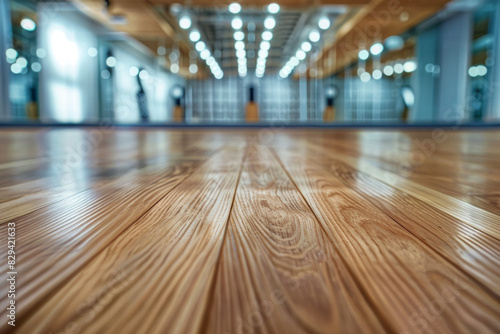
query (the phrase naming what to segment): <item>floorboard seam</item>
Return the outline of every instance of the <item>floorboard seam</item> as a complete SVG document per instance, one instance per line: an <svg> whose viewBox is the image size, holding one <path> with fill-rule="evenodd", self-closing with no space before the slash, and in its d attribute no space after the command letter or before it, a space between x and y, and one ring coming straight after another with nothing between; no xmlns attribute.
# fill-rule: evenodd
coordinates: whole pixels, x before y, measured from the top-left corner
<svg viewBox="0 0 500 334"><path fill-rule="evenodd" d="M191 176L210 160L211 157L224 148L221 147L213 152L187 175L174 186L149 208L145 211L135 220L114 238L109 241L101 250L97 252L84 263L80 267L78 270L76 270L71 274L67 276L65 280L61 282L59 286L63 286L69 282L73 278L84 268L91 262L100 254L104 251L118 238L129 229L146 214L165 197L187 179ZM32 311L34 309L41 305L54 294L58 287L54 287L54 288L46 292L45 296L39 299L39 301L33 303L29 308L25 310L26 318L29 318L29 315Z"/></svg>
<svg viewBox="0 0 500 334"><path fill-rule="evenodd" d="M360 281L351 269L343 255L336 245L335 241L330 238L330 235L326 229L323 225L308 201L300 190L295 181L291 176L276 152L273 148L268 148L290 180L293 184L315 218L321 229L327 238L330 242L332 246L337 252L344 266L349 273L354 282L358 288L361 294L372 310L374 314L380 322L381 326L389 333L396 333L399 331L394 328L389 320L380 312L379 312L375 302L371 299L363 286Z"/></svg>
<svg viewBox="0 0 500 334"><path fill-rule="evenodd" d="M240 182L241 177L246 161L248 154L248 147L245 147L245 151L241 161L241 163L233 195L229 212L227 218L226 223L223 234L221 245L214 269L215 273L210 284L209 296L203 311L202 320L200 324L200 328L195 332L202 334L207 325L209 321L210 311L209 307L212 303L215 293L215 285L218 279L219 268L225 245L226 238L231 216L233 210L236 197Z"/></svg>

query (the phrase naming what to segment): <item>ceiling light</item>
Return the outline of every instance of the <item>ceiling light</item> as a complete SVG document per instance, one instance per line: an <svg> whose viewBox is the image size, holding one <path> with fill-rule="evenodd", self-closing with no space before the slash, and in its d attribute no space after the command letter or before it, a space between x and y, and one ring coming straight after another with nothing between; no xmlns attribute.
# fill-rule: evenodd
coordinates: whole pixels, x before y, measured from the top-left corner
<svg viewBox="0 0 500 334"><path fill-rule="evenodd" d="M241 10L241 5L238 3L231 3L228 8L231 13L236 14L240 12Z"/></svg>
<svg viewBox="0 0 500 334"><path fill-rule="evenodd" d="M265 50L269 50L270 48L270 42L266 41L262 41L264 42L261 42L260 47L261 49Z"/></svg>
<svg viewBox="0 0 500 334"><path fill-rule="evenodd" d="M181 17L179 21L179 26L183 29L188 29L190 28L192 23L190 17L186 15L185 15Z"/></svg>
<svg viewBox="0 0 500 334"><path fill-rule="evenodd" d="M378 55L382 52L384 48L382 44L380 43L374 43L370 48L370 53L374 55Z"/></svg>
<svg viewBox="0 0 500 334"><path fill-rule="evenodd" d="M310 43L308 42L303 42L301 46L301 49L306 52L309 52L310 51L312 47Z"/></svg>
<svg viewBox="0 0 500 334"><path fill-rule="evenodd" d="M278 13L280 9L280 6L276 3L272 3L270 4L269 4L267 8L269 13L274 14Z"/></svg>
<svg viewBox="0 0 500 334"><path fill-rule="evenodd" d="M485 76L487 73L487 67L483 65L477 65L476 68L478 77L479 76ZM415 63L415 67L416 69L416 65Z"/></svg>
<svg viewBox="0 0 500 334"><path fill-rule="evenodd" d="M236 31L233 36L234 36L234 39L239 41L244 39L245 35L242 31Z"/></svg>
<svg viewBox="0 0 500 334"><path fill-rule="evenodd" d="M210 66L215 63L215 61L214 57L210 56L212 57L209 57L206 61L207 65Z"/></svg>
<svg viewBox="0 0 500 334"><path fill-rule="evenodd" d="M261 50L263 49L259 50L258 55L261 58L266 58L268 55L268 51L266 50Z"/></svg>
<svg viewBox="0 0 500 334"><path fill-rule="evenodd" d="M383 70L383 73L387 76L391 76L394 72L394 70L392 66L388 65L386 65Z"/></svg>
<svg viewBox="0 0 500 334"><path fill-rule="evenodd" d="M115 58L111 56L106 59L106 65L110 67L114 67L116 64L117 63L116 58Z"/></svg>
<svg viewBox="0 0 500 334"><path fill-rule="evenodd" d="M360 51L359 51L358 55L361 60L365 60L368 59L369 55L369 52L366 50L362 50Z"/></svg>
<svg viewBox="0 0 500 334"><path fill-rule="evenodd" d="M264 31L262 34L262 39L265 41L269 41L273 38L273 34L269 31Z"/></svg>
<svg viewBox="0 0 500 334"><path fill-rule="evenodd" d="M242 58L246 56L246 54L245 50L238 50L237 49L236 54L238 58Z"/></svg>
<svg viewBox="0 0 500 334"><path fill-rule="evenodd" d="M361 81L366 83L366 82L370 81L371 77L369 73L368 72L365 72L361 73L360 77Z"/></svg>
<svg viewBox="0 0 500 334"><path fill-rule="evenodd" d="M241 29L243 24L242 20L238 17L236 17L231 21L231 25L233 29L238 30L236 29Z"/></svg>
<svg viewBox="0 0 500 334"><path fill-rule="evenodd" d="M305 59L306 55L306 53L302 50L298 50L296 53L296 57L300 60L301 60Z"/></svg>
<svg viewBox="0 0 500 334"><path fill-rule="evenodd" d="M319 28L323 30L327 30L330 26L331 25L330 20L328 17L324 16L319 19L318 24Z"/></svg>
<svg viewBox="0 0 500 334"><path fill-rule="evenodd" d="M18 54L18 52L14 49L10 48L6 50L6 57L12 59L13 59L17 58Z"/></svg>
<svg viewBox="0 0 500 334"><path fill-rule="evenodd" d="M314 42L318 42L320 39L320 33L316 30L312 30L309 35L309 37L310 41Z"/></svg>
<svg viewBox="0 0 500 334"><path fill-rule="evenodd" d="M196 43L195 46L196 50L200 52L204 50L205 48L205 43L202 41L200 41Z"/></svg>
<svg viewBox="0 0 500 334"><path fill-rule="evenodd" d="M27 18L23 18L21 21L21 27L25 30L30 31L34 31L36 28L36 23L31 19Z"/></svg>
<svg viewBox="0 0 500 334"><path fill-rule="evenodd" d="M291 65L296 66L299 64L299 60L298 58L294 56L294 58L293 56L290 60Z"/></svg>
<svg viewBox="0 0 500 334"><path fill-rule="evenodd" d="M379 70L374 70L372 74L372 76L374 80L378 80L381 79L382 75L382 72Z"/></svg>
<svg viewBox="0 0 500 334"><path fill-rule="evenodd" d="M195 42L199 41L201 36L198 30L194 30L192 31L191 31L189 35L189 39L193 42Z"/></svg>
<svg viewBox="0 0 500 334"><path fill-rule="evenodd" d="M239 41L235 42L235 49L238 50L243 50L245 47L245 43L242 41Z"/></svg>
<svg viewBox="0 0 500 334"><path fill-rule="evenodd" d="M198 69L198 66L195 64L191 64L189 67L189 69L190 73L194 74L197 73Z"/></svg>
<svg viewBox="0 0 500 334"><path fill-rule="evenodd" d="M27 66L28 62L25 57L19 57L16 62L19 65L23 68Z"/></svg>
<svg viewBox="0 0 500 334"><path fill-rule="evenodd" d="M417 66L417 65L415 61L408 61L404 63L403 68L405 72L410 73L416 70Z"/></svg>
<svg viewBox="0 0 500 334"><path fill-rule="evenodd" d="M178 73L179 71L179 65L175 63L173 64L171 64L170 69L171 72L174 73ZM142 71L141 72L142 74Z"/></svg>
<svg viewBox="0 0 500 334"><path fill-rule="evenodd" d="M208 49L204 49L202 52L201 50L200 57L205 60L209 58L210 56L210 51Z"/></svg>
<svg viewBox="0 0 500 334"><path fill-rule="evenodd" d="M404 67L403 65L398 63L399 64L395 64L394 67L394 72L400 74L404 71Z"/></svg>
<svg viewBox="0 0 500 334"><path fill-rule="evenodd" d="M264 27L267 29L273 29L275 27L276 23L275 19L272 17L267 17L264 22Z"/></svg>

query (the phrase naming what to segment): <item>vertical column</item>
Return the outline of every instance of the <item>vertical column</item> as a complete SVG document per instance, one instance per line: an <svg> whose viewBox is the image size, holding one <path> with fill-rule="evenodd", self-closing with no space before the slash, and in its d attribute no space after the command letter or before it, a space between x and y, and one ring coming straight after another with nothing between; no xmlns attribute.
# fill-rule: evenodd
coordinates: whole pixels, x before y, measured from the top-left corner
<svg viewBox="0 0 500 334"><path fill-rule="evenodd" d="M438 87L439 91L438 104L438 120L450 122L463 120L466 116L465 114L467 85L467 73L470 62L472 26L472 12L464 12L456 15L441 24L439 36L439 46L440 50L439 55L441 75Z"/></svg>
<svg viewBox="0 0 500 334"><path fill-rule="evenodd" d="M307 79L305 73L303 76L302 73L299 77L299 99L300 117L300 121L307 121L307 117L308 111L307 113L308 106L307 97L308 99L307 84Z"/></svg>
<svg viewBox="0 0 500 334"><path fill-rule="evenodd" d="M10 69L6 59L6 50L12 46L11 18L10 17L10 1L0 1L0 121L7 120L10 116L10 108L9 85Z"/></svg>
<svg viewBox="0 0 500 334"><path fill-rule="evenodd" d="M415 104L409 118L413 121L429 122L433 121L436 117L435 109L436 105L436 99L439 92L436 92L437 87L435 74L437 65L437 53L439 30L436 26L418 34L416 46L416 59L419 63L416 71L412 77L412 83L415 93Z"/></svg>
<svg viewBox="0 0 500 334"><path fill-rule="evenodd" d="M489 88L488 92L489 96L489 105L486 120L493 121L499 121L500 119L500 47L500 2L497 2L495 8L494 15L492 15L493 23L493 28L491 32L494 39L493 44L493 53L492 51L493 63L489 69L491 72L489 76Z"/></svg>

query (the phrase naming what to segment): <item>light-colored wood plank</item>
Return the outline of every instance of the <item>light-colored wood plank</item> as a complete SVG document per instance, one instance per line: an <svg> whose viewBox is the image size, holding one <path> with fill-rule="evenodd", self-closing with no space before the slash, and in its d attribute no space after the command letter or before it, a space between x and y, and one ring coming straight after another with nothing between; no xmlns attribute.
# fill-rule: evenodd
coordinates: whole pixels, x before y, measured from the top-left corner
<svg viewBox="0 0 500 334"><path fill-rule="evenodd" d="M164 197L150 210L122 234L72 279L41 305L23 325L20 330L29 330L33 333L57 332L72 327L90 333L194 333L199 329L225 233L228 218L242 164L243 148L219 152L202 167Z"/></svg>
<svg viewBox="0 0 500 334"><path fill-rule="evenodd" d="M328 170L348 187L356 191L414 235L438 252L448 261L488 288L500 299L500 244L497 240L485 233L449 215L418 199L386 184L378 180L361 173L349 166L334 159L327 159L314 160L318 165Z"/></svg>
<svg viewBox="0 0 500 334"><path fill-rule="evenodd" d="M278 154L293 179L330 237L337 246L348 267L359 280L364 292L376 307L382 311L385 322L391 324L391 331L409 333L419 332L466 333L477 331L484 333L495 333L500 327L500 302L479 286L462 272L451 266L426 245L351 189L345 186L323 169L311 163L314 159L314 154L299 155L290 151L278 150Z"/></svg>
<svg viewBox="0 0 500 334"><path fill-rule="evenodd" d="M219 265L213 300L208 309L207 327L201 332L218 333L337 333L385 332L384 330L335 249L331 244L315 217L294 185L271 154L265 147L257 146L250 150L240 181L228 227L228 234L224 244L222 257Z"/></svg>
<svg viewBox="0 0 500 334"><path fill-rule="evenodd" d="M33 309L38 303L72 275L79 270L163 197L199 167L202 161L198 161L173 164L154 178L128 175L111 185L106 185L85 191L19 218L15 220L17 238L16 254L18 254L17 270L23 273L19 280L18 297L23 300L23 306L20 310L20 317ZM0 229L0 236L6 240L7 224L1 224ZM7 260L0 264L1 271L7 272ZM6 301L7 296L3 294L0 298L1 304ZM0 288L6 288L6 281L1 281ZM6 312L2 309L2 315Z"/></svg>

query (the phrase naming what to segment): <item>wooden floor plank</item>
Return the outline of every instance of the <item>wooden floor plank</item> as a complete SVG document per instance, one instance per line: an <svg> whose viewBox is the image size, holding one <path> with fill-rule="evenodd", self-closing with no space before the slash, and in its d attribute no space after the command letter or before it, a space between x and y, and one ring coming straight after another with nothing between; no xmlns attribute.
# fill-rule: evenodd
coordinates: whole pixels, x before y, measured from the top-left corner
<svg viewBox="0 0 500 334"><path fill-rule="evenodd" d="M278 155L332 240L338 247L347 264L363 286L364 292L382 312L386 322L392 325L392 331L410 333L416 332L469 333L475 329L483 333L496 333L500 327L500 302L479 286L467 276L444 261L431 249L370 203L321 168L311 163L314 159L314 154L304 156L288 151L278 150Z"/></svg>
<svg viewBox="0 0 500 334"><path fill-rule="evenodd" d="M416 198L373 178L361 173L349 166L334 159L327 158L315 160L318 165L329 171L347 186L362 195L378 208L396 221L414 235L438 252L446 259L485 286L500 299L500 243L489 235L451 216Z"/></svg>
<svg viewBox="0 0 500 334"><path fill-rule="evenodd" d="M41 305L21 328L34 334L63 330L69 326L86 332L101 333L195 333L199 328L215 271L215 265L218 260L226 226L242 163L243 148L218 153L203 166L174 189L112 243L72 279ZM104 299L103 293L111 294L111 298ZM99 291L104 285L109 291Z"/></svg>
<svg viewBox="0 0 500 334"><path fill-rule="evenodd" d="M228 232L218 270L213 300L208 309L207 327L201 332L208 333L338 333L383 332L383 328L360 291L302 197L269 151L260 145L251 149L241 177L228 227Z"/></svg>
<svg viewBox="0 0 500 334"><path fill-rule="evenodd" d="M18 271L24 274L20 277L18 294L23 301L23 311L27 312L34 307L53 290L77 271L153 206L158 201L199 167L204 159L173 164L162 172L145 177L139 173L132 178L130 174L111 184L93 188L16 219L18 263ZM6 240L7 224L1 224L0 229L0 236ZM0 263L1 271L6 272L7 261ZM0 302L4 302L8 296L0 295ZM0 287L5 288L7 283L2 280Z"/></svg>
<svg viewBox="0 0 500 334"><path fill-rule="evenodd" d="M342 154L336 153L335 158L355 168L364 173L392 186L395 186L403 191L416 197L470 225L500 240L500 216L496 214L435 190L407 179L394 173L379 168L361 158L357 159ZM318 152L318 149L310 145L308 146ZM333 157L332 153L326 151L326 154ZM324 149L319 151L325 152Z"/></svg>

